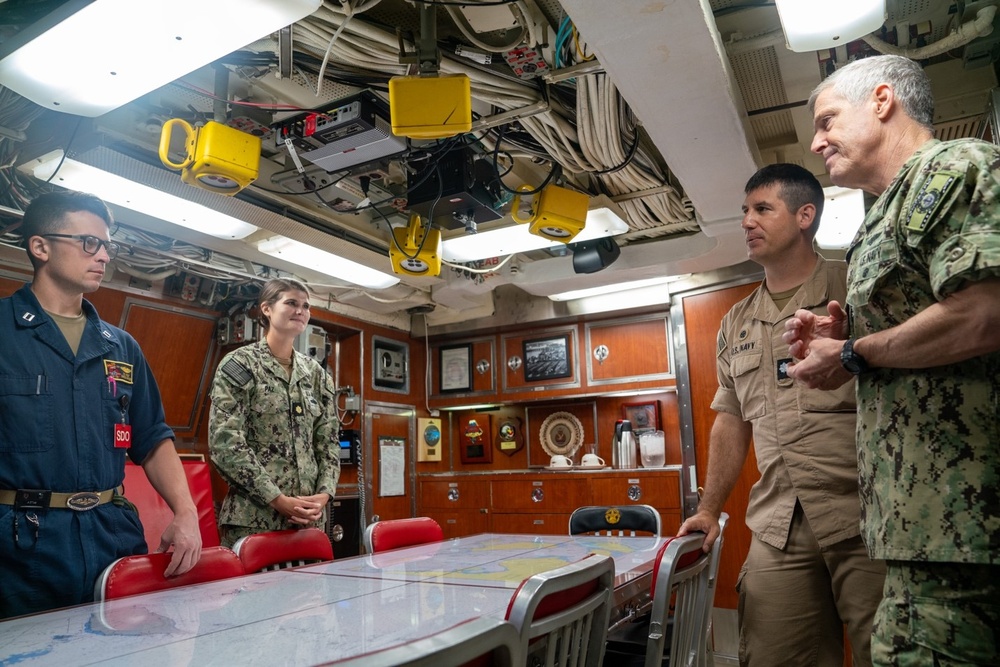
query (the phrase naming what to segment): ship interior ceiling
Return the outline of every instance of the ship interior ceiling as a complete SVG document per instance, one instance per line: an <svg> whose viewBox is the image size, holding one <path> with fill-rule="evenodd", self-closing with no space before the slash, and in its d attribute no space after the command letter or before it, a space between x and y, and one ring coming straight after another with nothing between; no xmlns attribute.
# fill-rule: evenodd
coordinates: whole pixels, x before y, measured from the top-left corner
<svg viewBox="0 0 1000 667"><path fill-rule="evenodd" d="M245 228L227 235L205 218L188 227L115 203L114 239L123 246L106 280L144 290L163 282L220 311L251 300L264 277L294 276L308 283L315 303L329 310L418 335L463 332L510 324L587 315L586 306L552 298L569 291L666 279L644 303L661 306L695 274L751 272L739 223L745 181L762 165L778 162L800 163L829 185L821 158L809 152L813 124L805 101L824 76L850 60L871 53L902 53L924 62L935 88L938 137L991 136L990 106L1000 45L996 1L887 0L883 28L830 50L791 52L773 2L746 0L635 1L537 0L473 3L331 0L291 25L103 114L86 116L49 109L0 86L0 223L3 227L0 261L6 268L29 272L18 238L19 213L35 194L67 184L71 165L89 165L235 217ZM390 78L416 79L429 63L443 75L466 74L471 88L471 129L446 138L402 138L388 132ZM212 121L260 138L259 174L230 196L189 184L166 161L183 159L191 126L202 132ZM589 208L608 207L625 221L610 237L546 246L544 207L559 209L585 193ZM50 0L0 0L0 50L64 3ZM536 249L511 252L490 233L513 227L525 237L538 226ZM334 254L306 260L280 248L282 242ZM426 101L411 93L396 102L415 114ZM143 31L144 21L122 21L115 29ZM440 255L430 251L440 233ZM841 257L842 247L823 251Z"/></svg>

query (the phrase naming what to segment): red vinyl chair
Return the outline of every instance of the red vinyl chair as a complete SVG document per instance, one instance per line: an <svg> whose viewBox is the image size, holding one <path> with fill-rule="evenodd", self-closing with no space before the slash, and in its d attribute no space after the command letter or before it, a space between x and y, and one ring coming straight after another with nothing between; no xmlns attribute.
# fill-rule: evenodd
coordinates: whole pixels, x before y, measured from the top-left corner
<svg viewBox="0 0 1000 667"><path fill-rule="evenodd" d="M364 536L364 543L368 553L375 553L388 550L429 543L442 541L444 537L443 530L435 520L429 517L410 518L379 521L367 527Z"/></svg>
<svg viewBox="0 0 1000 667"><path fill-rule="evenodd" d="M96 582L94 596L96 601L114 599L144 593L245 575L243 564L234 552L226 547L216 546L203 549L200 559L194 568L178 576L165 577L164 573L172 557L172 552L146 554L123 557L115 561L106 568Z"/></svg>
<svg viewBox="0 0 1000 667"><path fill-rule="evenodd" d="M519 631L521 639L521 656L528 664L549 667L598 667L602 663L611 610L614 581L614 561L611 557L592 554L580 561L552 570L533 575L522 582L512 598L507 611L507 618Z"/></svg>
<svg viewBox="0 0 1000 667"><path fill-rule="evenodd" d="M334 557L331 541L323 531L314 527L307 528L270 531L253 534L240 539L233 545L233 550L242 562L246 573L253 573L299 566L313 563L332 561Z"/></svg>
<svg viewBox="0 0 1000 667"><path fill-rule="evenodd" d="M161 534L173 519L173 513L149 482L143 469L127 460L125 468L124 496L137 507L149 551L153 552L158 548ZM204 461L186 459L182 461L189 488L197 509L203 548L220 545L214 506L209 464Z"/></svg>

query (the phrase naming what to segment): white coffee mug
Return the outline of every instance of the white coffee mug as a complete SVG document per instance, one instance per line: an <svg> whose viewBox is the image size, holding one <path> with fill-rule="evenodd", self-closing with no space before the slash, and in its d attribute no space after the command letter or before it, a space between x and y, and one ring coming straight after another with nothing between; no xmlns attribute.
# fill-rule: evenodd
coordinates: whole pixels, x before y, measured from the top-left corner
<svg viewBox="0 0 1000 667"><path fill-rule="evenodd" d="M604 466L605 462L602 458L597 455L592 453L584 454L581 460L581 464L584 466L588 466L592 467L597 466Z"/></svg>
<svg viewBox="0 0 1000 667"><path fill-rule="evenodd" d="M552 456L550 462L550 467L571 467L573 464L572 460L566 456L557 454Z"/></svg>

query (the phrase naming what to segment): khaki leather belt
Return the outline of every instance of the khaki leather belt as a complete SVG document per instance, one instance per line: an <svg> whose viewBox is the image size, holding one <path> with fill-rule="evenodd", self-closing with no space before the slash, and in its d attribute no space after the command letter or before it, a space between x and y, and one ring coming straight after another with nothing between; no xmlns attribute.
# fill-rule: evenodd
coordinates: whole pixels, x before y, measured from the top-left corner
<svg viewBox="0 0 1000 667"><path fill-rule="evenodd" d="M97 506L110 502L116 493L122 493L124 487L119 487L99 492L85 492L66 493L27 489L9 490L0 490L0 504L13 505L20 509L38 509L49 508L70 509L76 511L87 511Z"/></svg>

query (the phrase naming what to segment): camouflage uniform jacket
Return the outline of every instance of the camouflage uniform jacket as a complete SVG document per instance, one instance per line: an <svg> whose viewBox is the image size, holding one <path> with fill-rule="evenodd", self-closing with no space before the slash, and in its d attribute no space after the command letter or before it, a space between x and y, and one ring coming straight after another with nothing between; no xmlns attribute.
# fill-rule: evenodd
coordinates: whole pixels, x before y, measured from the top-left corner
<svg viewBox="0 0 1000 667"><path fill-rule="evenodd" d="M858 443L863 536L872 557L899 560L984 563L1000 563L1000 353L992 353L948 365L924 369L876 369L858 377ZM1000 147L971 139L942 143L932 139L910 158L869 212L849 251L848 299L852 337L860 337L899 325L969 283L1000 274Z"/></svg>
<svg viewBox="0 0 1000 667"><path fill-rule="evenodd" d="M265 340L229 352L220 364L213 383L209 428L210 453L217 470L230 486L218 519L220 525L246 526L264 531L288 527L285 518L267 504L282 494L294 496L322 493L334 494L340 473L338 425L335 407L335 392L331 376L315 361L295 351L291 379L269 350Z"/></svg>

